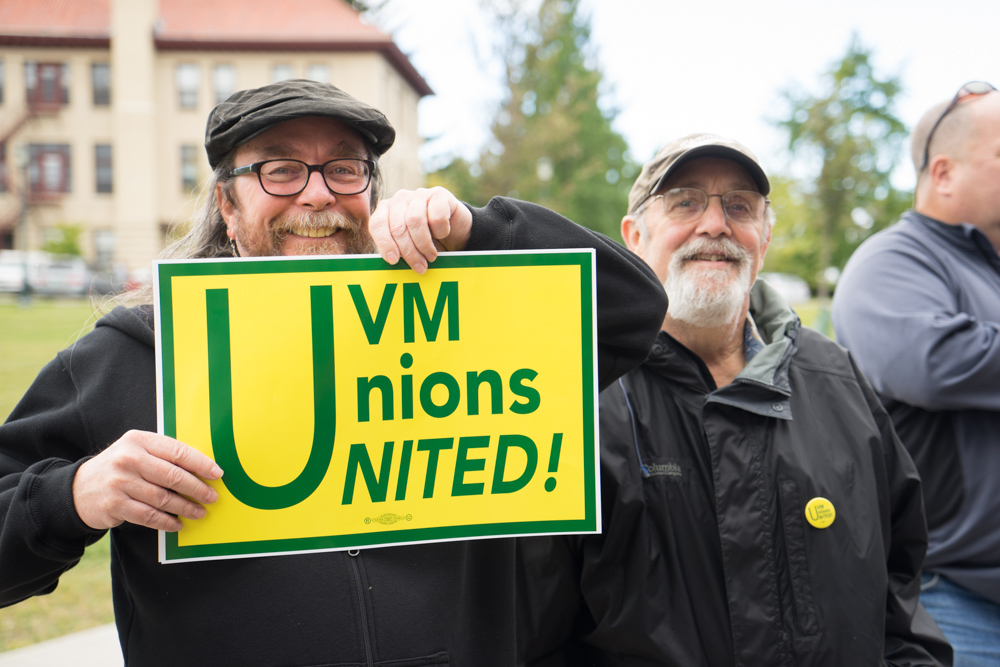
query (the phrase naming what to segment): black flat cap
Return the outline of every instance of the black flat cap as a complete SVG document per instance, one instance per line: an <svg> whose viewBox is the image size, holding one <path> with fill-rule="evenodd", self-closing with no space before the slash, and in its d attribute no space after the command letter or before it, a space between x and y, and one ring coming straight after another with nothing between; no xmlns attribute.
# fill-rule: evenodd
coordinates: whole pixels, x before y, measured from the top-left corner
<svg viewBox="0 0 1000 667"><path fill-rule="evenodd" d="M378 155L384 154L394 143L395 131L382 112L362 102L331 85L307 80L287 80L254 89L239 91L215 107L209 116L206 128L205 145L210 165L214 169L230 151L279 123L305 116L329 117L342 122L356 130Z"/></svg>

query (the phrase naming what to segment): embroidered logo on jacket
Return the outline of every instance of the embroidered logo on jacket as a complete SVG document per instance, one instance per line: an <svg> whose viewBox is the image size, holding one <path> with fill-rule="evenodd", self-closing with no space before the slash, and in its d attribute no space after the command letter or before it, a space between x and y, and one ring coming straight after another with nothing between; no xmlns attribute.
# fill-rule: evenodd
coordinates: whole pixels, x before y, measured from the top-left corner
<svg viewBox="0 0 1000 667"><path fill-rule="evenodd" d="M680 464L673 462L669 462L665 463L651 463L646 466L650 476L665 476L680 479L683 475L682 468Z"/></svg>

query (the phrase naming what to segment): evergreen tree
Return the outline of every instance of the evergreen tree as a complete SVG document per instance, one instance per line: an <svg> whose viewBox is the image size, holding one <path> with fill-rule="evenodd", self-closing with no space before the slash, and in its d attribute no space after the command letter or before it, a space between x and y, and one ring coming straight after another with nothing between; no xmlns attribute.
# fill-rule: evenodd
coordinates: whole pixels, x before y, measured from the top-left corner
<svg viewBox="0 0 1000 667"><path fill-rule="evenodd" d="M788 133L788 145L796 161L814 174L810 179L781 183L772 197L779 220L769 253L768 271L797 265L811 284L818 285L819 296L824 299L829 293L829 271L842 269L848 258L864 239L895 221L911 200L910 195L893 187L890 176L898 161L906 133L905 125L895 116L895 100L900 91L899 77L877 78L871 64L871 51L862 47L854 36L845 56L823 77L824 91L818 97L795 91L783 93L790 110L788 118L777 121L777 125Z"/></svg>
<svg viewBox="0 0 1000 667"><path fill-rule="evenodd" d="M508 91L491 127L493 139L472 163L458 159L429 177L430 183L448 186L462 199L481 206L493 195L504 195L536 202L616 239L620 238L620 221L627 208L627 193L638 170L628 153L627 142L610 126L617 112L599 106L601 74L593 60L588 19L580 17L579 0L542 0L537 15L526 18L515 9L506 13L493 7L499 33L508 36L501 50L505 62Z"/></svg>

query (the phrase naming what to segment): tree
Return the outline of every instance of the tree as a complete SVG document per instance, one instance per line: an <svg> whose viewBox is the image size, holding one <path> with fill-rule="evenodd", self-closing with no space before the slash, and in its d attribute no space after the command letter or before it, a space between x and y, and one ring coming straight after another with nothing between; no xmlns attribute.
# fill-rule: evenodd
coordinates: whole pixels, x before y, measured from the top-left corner
<svg viewBox="0 0 1000 667"><path fill-rule="evenodd" d="M900 91L899 77L877 78L871 64L871 51L862 47L855 36L842 60L827 73L823 80L824 92L817 96L797 91L782 93L790 111L788 118L777 121L776 125L788 132L788 146L799 166L814 176L781 185L773 198L780 222L783 211L794 216L786 228L775 227L775 264L787 263L793 256L809 268L807 280L817 285L820 298L828 297L831 280L863 240L894 221L911 200L910 195L893 187L889 176L897 164L906 133L904 125L895 115L895 99Z"/></svg>
<svg viewBox="0 0 1000 667"><path fill-rule="evenodd" d="M65 223L49 229L47 237L41 248L43 251L58 255L69 255L80 256L82 253L79 244L79 240L83 230L82 225Z"/></svg>
<svg viewBox="0 0 1000 667"><path fill-rule="evenodd" d="M766 256L765 271L796 274L805 277L812 287L815 287L816 273L813 267L819 266L817 225L809 223L815 219L807 204L807 199L798 183L793 179L779 175L770 177L771 190L769 197L776 216L777 222L773 229L770 245Z"/></svg>
<svg viewBox="0 0 1000 667"><path fill-rule="evenodd" d="M493 5L497 33L506 36L500 50L505 64L507 93L491 126L492 140L472 162L458 158L428 177L431 184L443 184L467 202L482 205L493 195L505 195L537 202L591 228L619 239L621 218L627 207L627 194L638 168L629 155L626 140L611 127L616 111L602 108L599 102L601 79L590 45L590 22L579 14L579 0L542 0L536 16L523 15L516 3L505 11Z"/></svg>

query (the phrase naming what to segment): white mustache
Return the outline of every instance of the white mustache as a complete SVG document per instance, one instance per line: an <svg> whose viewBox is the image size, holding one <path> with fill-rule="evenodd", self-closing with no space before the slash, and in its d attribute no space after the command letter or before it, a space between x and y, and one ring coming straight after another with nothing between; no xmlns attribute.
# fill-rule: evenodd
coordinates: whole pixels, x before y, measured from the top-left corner
<svg viewBox="0 0 1000 667"><path fill-rule="evenodd" d="M676 255L680 260L692 260L701 255L715 255L724 257L728 261L738 264L742 264L750 260L750 253L736 242L724 237L719 239L696 238L679 248Z"/></svg>

